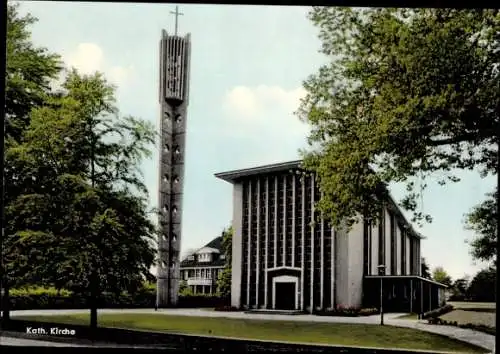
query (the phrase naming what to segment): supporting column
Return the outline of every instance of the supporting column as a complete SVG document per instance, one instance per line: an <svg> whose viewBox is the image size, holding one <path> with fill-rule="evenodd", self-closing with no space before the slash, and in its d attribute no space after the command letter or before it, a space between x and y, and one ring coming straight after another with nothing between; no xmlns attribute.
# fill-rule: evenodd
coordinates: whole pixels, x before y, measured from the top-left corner
<svg viewBox="0 0 500 354"><path fill-rule="evenodd" d="M266 177L265 188L266 197L265 212L265 261L264 272L265 270L264 277L265 277L264 282L265 291L264 292L264 308L268 309L267 308L268 304L268 270L267 272L268 266L268 254L269 232L269 179L270 178Z"/></svg>
<svg viewBox="0 0 500 354"><path fill-rule="evenodd" d="M320 239L321 244L320 245L321 248L320 253L321 260L320 279L320 308L324 310L324 221L323 217L321 217L321 221L320 230L321 230Z"/></svg>
<svg viewBox="0 0 500 354"><path fill-rule="evenodd" d="M243 229L243 220L245 216L243 214L244 186L244 182L235 183L233 189L233 219L232 224L234 231L232 243L232 250L231 265L232 269L231 280L231 305L237 308L241 308L243 305L241 295L246 290L242 288L242 280L245 279L245 274L243 274L243 264L246 256L243 252L243 234L246 232ZM216 275L219 276L219 270Z"/></svg>
<svg viewBox="0 0 500 354"><path fill-rule="evenodd" d="M413 313L413 279L410 279L410 313Z"/></svg>
<svg viewBox="0 0 500 354"><path fill-rule="evenodd" d="M285 176L284 174L282 184L283 182L283 225L282 234L283 236L282 241L283 239L282 245L283 249L282 258L282 264L285 268L286 264L286 258L287 254L286 249L286 241L287 236L286 229L287 224L286 221L287 204L286 200L287 196L286 193L287 181L286 174Z"/></svg>
<svg viewBox="0 0 500 354"><path fill-rule="evenodd" d="M252 217L252 184L249 180L248 195L248 225L247 256L247 290L246 297L247 307L250 308L250 284L251 276L250 278L251 272L251 239L252 233L251 235Z"/></svg>
<svg viewBox="0 0 500 354"><path fill-rule="evenodd" d="M431 284L427 285L429 286L429 311L432 311L432 288Z"/></svg>
<svg viewBox="0 0 500 354"><path fill-rule="evenodd" d="M422 314L424 313L423 300L424 292L423 288L424 286L424 282L422 279L420 282L420 313Z"/></svg>
<svg viewBox="0 0 500 354"><path fill-rule="evenodd" d="M275 177L275 182L274 186L275 192L274 194L275 198L274 212L275 210L274 217L274 266L276 269L277 265L277 259L278 251L277 247L278 243L277 242L278 234L277 232L278 228L277 223L278 225L278 216L277 218L278 212L278 177Z"/></svg>
<svg viewBox="0 0 500 354"><path fill-rule="evenodd" d="M315 192L315 179L313 174L311 177L311 224L310 228L311 236L311 254L310 285L310 307L311 307L310 311L311 315L314 311L314 257L315 253L314 246L315 246L314 242L315 234L314 235L315 227L314 228L315 220L314 200Z"/></svg>
<svg viewBox="0 0 500 354"><path fill-rule="evenodd" d="M333 227L331 229L331 281L331 290L331 305L334 309L336 304L335 299L335 269L335 231Z"/></svg>
<svg viewBox="0 0 500 354"><path fill-rule="evenodd" d="M260 178L257 178L257 202L256 200L257 208L257 219L256 250L257 250L256 255L256 263L255 267L256 271L256 285L255 294L256 298L255 303L257 310L259 307L259 289L260 283L259 285L260 271L260 206L261 202L260 197Z"/></svg>
<svg viewBox="0 0 500 354"><path fill-rule="evenodd" d="M296 225L296 176L297 175L293 174L292 179L292 241L292 245L291 266L295 268L295 251L296 243L295 241Z"/></svg>
<svg viewBox="0 0 500 354"><path fill-rule="evenodd" d="M305 176L303 175L301 179L301 187L302 191L301 206L302 217L301 226L301 301L301 310L305 310L304 293L305 279L304 281L305 263Z"/></svg>

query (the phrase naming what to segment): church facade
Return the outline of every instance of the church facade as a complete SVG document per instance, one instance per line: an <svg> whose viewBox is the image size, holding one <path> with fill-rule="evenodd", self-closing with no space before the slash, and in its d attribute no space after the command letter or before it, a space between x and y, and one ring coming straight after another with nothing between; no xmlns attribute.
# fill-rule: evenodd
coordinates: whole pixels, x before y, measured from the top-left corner
<svg viewBox="0 0 500 354"><path fill-rule="evenodd" d="M231 306L249 309L303 310L310 313L337 307L380 307L380 288L383 294L385 309L396 311L423 312L444 305L444 289L442 285L421 277L421 262L420 247L423 237L415 231L391 198L387 201L382 222L374 226L363 220L348 231L336 230L323 220L311 227L311 221L316 220L314 206L321 196L313 174L301 175L300 161L288 162L216 174L217 177L233 184L233 238Z"/></svg>

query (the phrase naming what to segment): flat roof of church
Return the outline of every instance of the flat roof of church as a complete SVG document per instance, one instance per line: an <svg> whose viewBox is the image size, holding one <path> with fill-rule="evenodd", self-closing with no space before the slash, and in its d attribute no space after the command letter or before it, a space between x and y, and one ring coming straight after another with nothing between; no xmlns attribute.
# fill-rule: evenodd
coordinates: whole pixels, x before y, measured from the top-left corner
<svg viewBox="0 0 500 354"><path fill-rule="evenodd" d="M270 164L250 168L234 170L215 174L215 177L234 184L238 179L266 173L280 172L292 169L299 169L301 166L302 160L295 160L292 161ZM416 231L408 221L391 195L389 190L387 194L390 203L399 216L409 228L413 235L421 239L425 239L425 236Z"/></svg>
<svg viewBox="0 0 500 354"><path fill-rule="evenodd" d="M300 168L301 160L278 163L271 164L250 168L229 171L227 172L216 173L215 177L219 178L228 182L233 183L239 178L262 174L265 173L279 172L284 171L288 169L295 169Z"/></svg>

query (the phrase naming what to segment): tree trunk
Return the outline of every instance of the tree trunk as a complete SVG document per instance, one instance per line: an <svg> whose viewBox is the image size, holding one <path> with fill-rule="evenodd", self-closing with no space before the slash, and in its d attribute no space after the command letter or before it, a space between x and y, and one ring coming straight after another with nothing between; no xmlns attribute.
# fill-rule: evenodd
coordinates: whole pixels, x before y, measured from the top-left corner
<svg viewBox="0 0 500 354"><path fill-rule="evenodd" d="M98 323L97 313L99 293L99 288L98 279L97 275L95 271L92 271L90 282L90 328L93 330L97 329Z"/></svg>
<svg viewBox="0 0 500 354"><path fill-rule="evenodd" d="M3 288L4 293L2 296L2 324L5 325L10 319L10 288L6 281L5 283L4 281Z"/></svg>

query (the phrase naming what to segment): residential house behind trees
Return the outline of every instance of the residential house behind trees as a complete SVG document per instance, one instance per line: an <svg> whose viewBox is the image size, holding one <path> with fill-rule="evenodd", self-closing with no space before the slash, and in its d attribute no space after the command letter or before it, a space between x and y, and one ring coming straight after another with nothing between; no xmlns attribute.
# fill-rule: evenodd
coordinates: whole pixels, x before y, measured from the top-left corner
<svg viewBox="0 0 500 354"><path fill-rule="evenodd" d="M215 294L217 290L217 279L224 269L226 257L222 251L222 237L220 236L211 241L201 248L190 254L181 262L180 269L181 281L184 285L180 287L187 287L192 294Z"/></svg>

